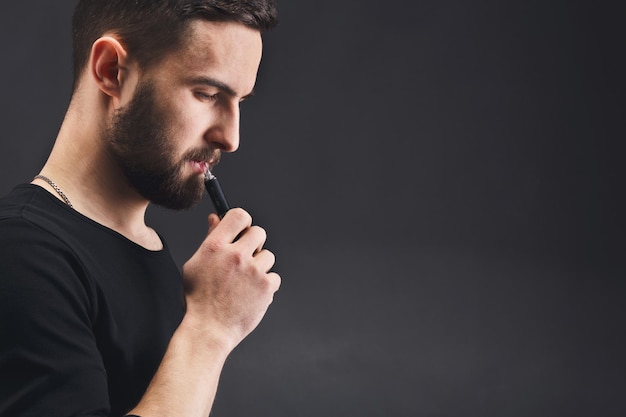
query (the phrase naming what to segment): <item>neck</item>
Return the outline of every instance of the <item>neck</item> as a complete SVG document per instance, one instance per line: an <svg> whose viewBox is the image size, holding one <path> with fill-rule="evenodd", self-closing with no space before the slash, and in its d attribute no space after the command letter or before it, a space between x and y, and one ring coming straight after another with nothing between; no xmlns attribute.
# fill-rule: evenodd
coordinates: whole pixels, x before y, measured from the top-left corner
<svg viewBox="0 0 626 417"><path fill-rule="evenodd" d="M70 107L49 158L40 173L53 180L71 202L74 209L92 220L121 234L130 240L150 250L161 250L162 243L155 232L145 224L145 215L149 202L135 191L128 183L120 169L107 152L103 139L103 132L98 123L75 113ZM58 196L58 194L52 187L40 179L32 181Z"/></svg>

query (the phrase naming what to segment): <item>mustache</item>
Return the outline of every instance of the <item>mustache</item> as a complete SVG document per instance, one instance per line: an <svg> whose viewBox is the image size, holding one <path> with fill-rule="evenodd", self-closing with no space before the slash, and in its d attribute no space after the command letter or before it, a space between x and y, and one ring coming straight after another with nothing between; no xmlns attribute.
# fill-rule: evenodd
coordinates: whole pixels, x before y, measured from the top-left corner
<svg viewBox="0 0 626 417"><path fill-rule="evenodd" d="M212 167L216 165L220 162L221 158L221 151L218 149L192 149L185 154L182 159L184 161L204 161L209 162L210 166Z"/></svg>

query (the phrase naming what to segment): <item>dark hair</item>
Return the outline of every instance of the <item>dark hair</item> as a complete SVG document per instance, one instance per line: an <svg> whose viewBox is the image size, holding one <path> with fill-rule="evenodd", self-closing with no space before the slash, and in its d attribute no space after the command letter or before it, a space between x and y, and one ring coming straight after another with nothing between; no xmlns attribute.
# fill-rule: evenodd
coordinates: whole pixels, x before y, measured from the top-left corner
<svg viewBox="0 0 626 417"><path fill-rule="evenodd" d="M272 0L80 0L75 9L73 19L73 53L74 87L86 65L94 42L107 32L117 35L142 68L147 68L159 60L167 53L179 46L190 21L197 19L237 22L254 29L264 32L274 27L278 21L276 3Z"/></svg>

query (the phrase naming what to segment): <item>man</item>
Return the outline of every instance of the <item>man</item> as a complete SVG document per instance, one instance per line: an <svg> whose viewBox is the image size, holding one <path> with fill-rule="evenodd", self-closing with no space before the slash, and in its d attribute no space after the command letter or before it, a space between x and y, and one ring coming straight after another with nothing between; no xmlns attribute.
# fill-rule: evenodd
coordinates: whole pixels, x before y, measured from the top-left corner
<svg viewBox="0 0 626 417"><path fill-rule="evenodd" d="M222 219L211 213L207 238L179 273L161 237L143 221L149 202L176 209L193 206L202 196L204 171L219 161L220 153L236 151L239 141L239 103L252 94L262 50L261 33L276 25L276 10L272 0L80 0L75 10L73 27L75 83L71 101L51 154L35 181L16 187L0 204L0 416L207 416L210 412L222 366L228 354L261 320L279 286L281 277L271 271L275 256L263 248L266 236L243 209L231 209Z"/></svg>

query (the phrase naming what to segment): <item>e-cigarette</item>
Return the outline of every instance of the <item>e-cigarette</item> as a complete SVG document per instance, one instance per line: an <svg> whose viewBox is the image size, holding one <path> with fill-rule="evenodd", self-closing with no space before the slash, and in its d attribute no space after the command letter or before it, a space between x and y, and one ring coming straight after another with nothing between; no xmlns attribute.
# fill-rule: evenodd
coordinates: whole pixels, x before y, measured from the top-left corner
<svg viewBox="0 0 626 417"><path fill-rule="evenodd" d="M205 177L204 181L207 192L211 199L217 214L221 219L230 208L230 206L225 196L218 180L211 172L208 168L205 172Z"/></svg>

